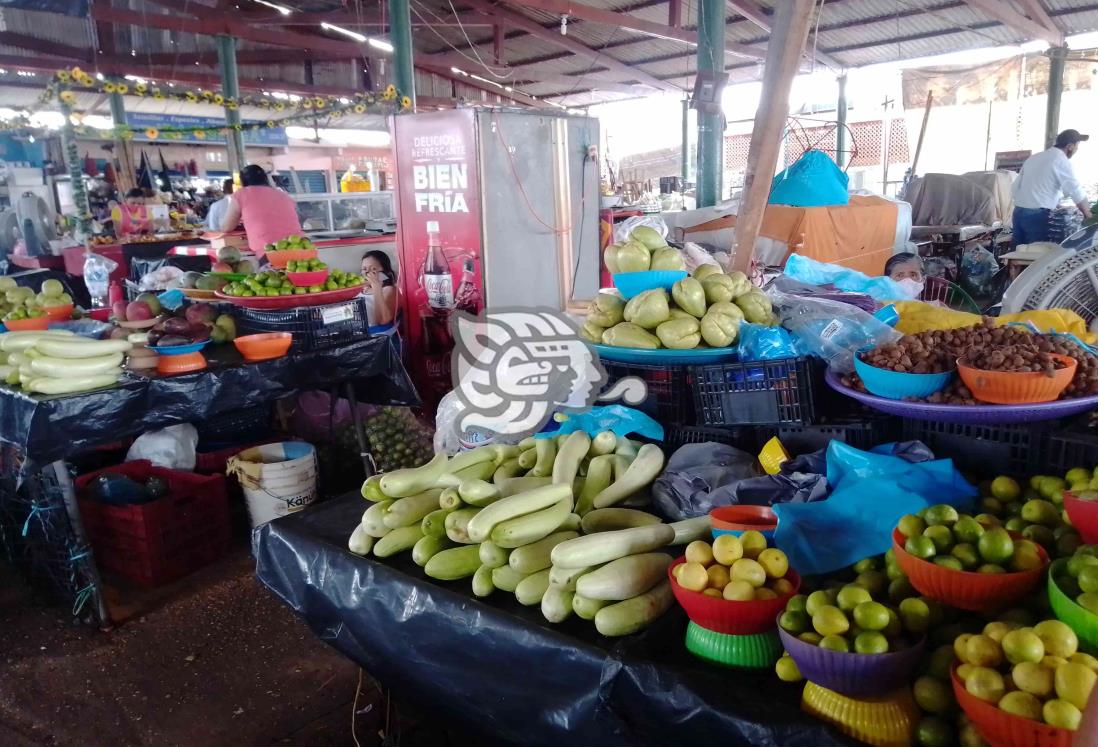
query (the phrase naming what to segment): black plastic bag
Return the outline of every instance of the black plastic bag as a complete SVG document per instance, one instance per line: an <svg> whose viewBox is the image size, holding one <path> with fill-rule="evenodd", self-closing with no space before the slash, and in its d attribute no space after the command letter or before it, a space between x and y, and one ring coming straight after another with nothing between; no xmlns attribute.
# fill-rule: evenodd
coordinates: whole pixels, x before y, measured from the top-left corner
<svg viewBox="0 0 1098 747"><path fill-rule="evenodd" d="M724 504L713 503L710 496L715 492L756 476L755 456L730 446L713 442L683 445L673 453L664 470L653 486L652 493L654 506L668 521L676 521L688 518L707 515L712 508Z"/></svg>

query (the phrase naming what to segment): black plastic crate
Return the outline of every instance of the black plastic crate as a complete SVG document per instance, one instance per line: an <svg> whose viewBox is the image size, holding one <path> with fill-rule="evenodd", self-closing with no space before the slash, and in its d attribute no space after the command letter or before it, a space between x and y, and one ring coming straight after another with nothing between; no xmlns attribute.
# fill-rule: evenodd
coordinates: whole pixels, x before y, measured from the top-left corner
<svg viewBox="0 0 1098 747"><path fill-rule="evenodd" d="M246 443L255 443L269 436L271 432L271 407L268 403L247 408L215 416L195 424L198 433L200 450L208 450L207 444Z"/></svg>
<svg viewBox="0 0 1098 747"><path fill-rule="evenodd" d="M754 361L691 367L695 405L699 424L736 426L745 425L811 424L818 419L816 400L822 381L823 363L815 358L799 357L765 361Z"/></svg>
<svg viewBox="0 0 1098 747"><path fill-rule="evenodd" d="M237 308L236 318L239 335L269 332L289 332L294 336L290 352L305 352L329 348L360 341L369 338L367 310L364 299L359 297L348 301L320 306L304 307L279 310L266 310Z"/></svg>
<svg viewBox="0 0 1098 747"><path fill-rule="evenodd" d="M1098 465L1098 433L1083 429L1066 429L1050 431L1045 450L1045 458L1041 460L1041 474L1062 474L1071 469L1078 467L1092 469Z"/></svg>
<svg viewBox="0 0 1098 747"><path fill-rule="evenodd" d="M607 388L623 378L634 376L643 380L647 387L647 397L644 403L632 406L649 415L666 427L678 425L694 425L696 421L688 368L680 365L656 365L625 363L603 359L602 364L608 375Z"/></svg>
<svg viewBox="0 0 1098 747"><path fill-rule="evenodd" d="M1044 455L1047 438L1053 425L1048 423L1002 426L961 424L904 419L902 432L904 440L919 440L928 446L938 458L950 458L962 470L988 477L1002 474L1027 475L1046 471Z"/></svg>
<svg viewBox="0 0 1098 747"><path fill-rule="evenodd" d="M683 445L713 442L735 447L752 454L758 451L760 434L763 429L757 429L749 427L739 428L727 428L696 426L674 426L664 428L664 439L660 444L664 449L668 456Z"/></svg>
<svg viewBox="0 0 1098 747"><path fill-rule="evenodd" d="M901 419L890 416L867 414L857 419L842 419L814 425L794 426L782 426L778 428L777 436L788 452L794 455L810 453L827 447L831 440L837 440L859 449L867 450L880 444L897 441L901 434Z"/></svg>

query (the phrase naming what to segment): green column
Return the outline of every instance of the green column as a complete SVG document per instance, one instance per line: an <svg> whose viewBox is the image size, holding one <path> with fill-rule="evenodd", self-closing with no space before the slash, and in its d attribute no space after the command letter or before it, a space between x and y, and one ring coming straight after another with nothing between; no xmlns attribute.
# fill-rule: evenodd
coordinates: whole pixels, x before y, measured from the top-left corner
<svg viewBox="0 0 1098 747"><path fill-rule="evenodd" d="M393 81L400 94L410 98L414 107L416 99L413 63L413 52L409 4L409 0L388 0L390 23L390 43L394 46L393 61Z"/></svg>
<svg viewBox="0 0 1098 747"><path fill-rule="evenodd" d="M846 93L847 74L838 75L838 95L836 119L836 161L840 168L844 167L846 143L847 102Z"/></svg>
<svg viewBox="0 0 1098 747"><path fill-rule="evenodd" d="M689 124L689 99L684 99L682 103L682 117L681 170L682 190L686 189L685 185L689 181L690 167L689 161L690 157Z"/></svg>
<svg viewBox="0 0 1098 747"><path fill-rule="evenodd" d="M1060 47L1050 47L1047 52L1049 59L1049 76L1047 94L1045 136L1045 148L1052 147L1059 130L1060 108L1066 55L1068 50L1066 46Z"/></svg>
<svg viewBox="0 0 1098 747"><path fill-rule="evenodd" d="M708 207L717 203L721 195L721 180L723 169L723 138L724 120L720 111L708 112L698 110L698 156L696 194L697 207ZM699 72L724 72L725 6L724 0L699 0L697 66Z"/></svg>
<svg viewBox="0 0 1098 747"><path fill-rule="evenodd" d="M86 236L90 232L91 214L83 179L82 163L78 151L74 129L70 119L71 107L64 102L60 102L60 108L65 120L61 129L61 137L65 162L71 180L73 200L77 211L77 222L79 233Z"/></svg>
<svg viewBox="0 0 1098 747"><path fill-rule="evenodd" d="M236 59L236 40L233 36L217 36L217 51L222 80L222 95L227 99L239 99L240 95ZM241 122L239 110L225 107L225 117L228 128L228 158L230 171L239 172L246 163L242 132L238 128Z"/></svg>

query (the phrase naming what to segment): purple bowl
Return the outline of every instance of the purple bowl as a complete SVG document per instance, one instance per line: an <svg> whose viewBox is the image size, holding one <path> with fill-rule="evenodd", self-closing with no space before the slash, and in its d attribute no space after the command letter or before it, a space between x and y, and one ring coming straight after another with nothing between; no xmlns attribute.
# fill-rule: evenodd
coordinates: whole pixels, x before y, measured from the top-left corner
<svg viewBox="0 0 1098 747"><path fill-rule="evenodd" d="M913 419L963 424L1011 424L1055 419L1090 411L1098 406L1098 395L1047 402L1012 405L996 405L992 404L971 406L927 403L888 399L844 386L835 372L828 370L826 374L826 382L835 390L881 412Z"/></svg>
<svg viewBox="0 0 1098 747"><path fill-rule="evenodd" d="M891 692L909 683L921 659L925 643L925 637L908 649L884 654L862 654L831 651L800 640L779 627L778 632L785 649L793 659L804 678L823 687L851 697L862 697Z"/></svg>

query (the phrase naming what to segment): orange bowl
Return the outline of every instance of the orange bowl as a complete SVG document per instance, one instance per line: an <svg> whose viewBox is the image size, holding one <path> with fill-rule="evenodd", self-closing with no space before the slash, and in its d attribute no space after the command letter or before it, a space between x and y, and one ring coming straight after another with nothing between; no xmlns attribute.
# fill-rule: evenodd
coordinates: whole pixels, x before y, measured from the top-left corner
<svg viewBox="0 0 1098 747"><path fill-rule="evenodd" d="M42 309L50 320L55 321L66 321L71 320L74 304L70 304L48 307L43 307Z"/></svg>
<svg viewBox="0 0 1098 747"><path fill-rule="evenodd" d="M1071 523L1078 531L1084 543L1089 544L1098 544L1098 501L1083 500L1066 491L1063 495L1063 504Z"/></svg>
<svg viewBox="0 0 1098 747"><path fill-rule="evenodd" d="M2 322L8 331L37 331L46 330L52 320L49 316L37 317L19 320L10 320Z"/></svg>
<svg viewBox="0 0 1098 747"><path fill-rule="evenodd" d="M157 361L157 370L160 374L169 375L188 373L205 369L207 365L206 359L200 351L178 355L159 355Z"/></svg>
<svg viewBox="0 0 1098 747"><path fill-rule="evenodd" d="M897 528L893 530L893 549L897 563L909 579L912 585L920 594L948 605L971 611L986 611L1008 606L1013 602L1029 594L1042 580L1050 562L1047 552L1040 545L1036 545L1043 563L1039 568L1029 571L995 574L952 570L909 554L904 548L904 537ZM1021 535L1012 532L1010 536L1021 540Z"/></svg>
<svg viewBox="0 0 1098 747"><path fill-rule="evenodd" d="M254 362L278 358L286 355L292 343L292 334L287 332L273 332L256 334L239 337L234 340L235 345L245 360Z"/></svg>
<svg viewBox="0 0 1098 747"><path fill-rule="evenodd" d="M673 593L690 620L708 630L729 635L752 635L774 630L777 626L777 618L790 598L799 591L801 584L800 576L790 568L785 577L794 586L793 593L772 599L737 601L713 597L682 587L672 573L676 567L686 562L684 555L675 560L667 570Z"/></svg>
<svg viewBox="0 0 1098 747"><path fill-rule="evenodd" d="M1068 356L1052 354L1053 358L1067 365L1063 368L1057 369L1051 378L1040 372L1011 372L989 371L973 368L960 359L956 364L961 379L977 400L995 404L1019 404L1055 401L1074 379L1078 361Z"/></svg>
<svg viewBox="0 0 1098 747"><path fill-rule="evenodd" d="M952 686L958 703L981 737L988 743L997 747L1072 747L1076 731L1054 727L1037 721L1008 713L991 704L968 693L955 665L951 671Z"/></svg>
<svg viewBox="0 0 1098 747"><path fill-rule="evenodd" d="M315 259L318 255L317 249L302 249L300 250L287 250L267 252L265 256L270 265L279 269L284 269L290 260L300 260Z"/></svg>

